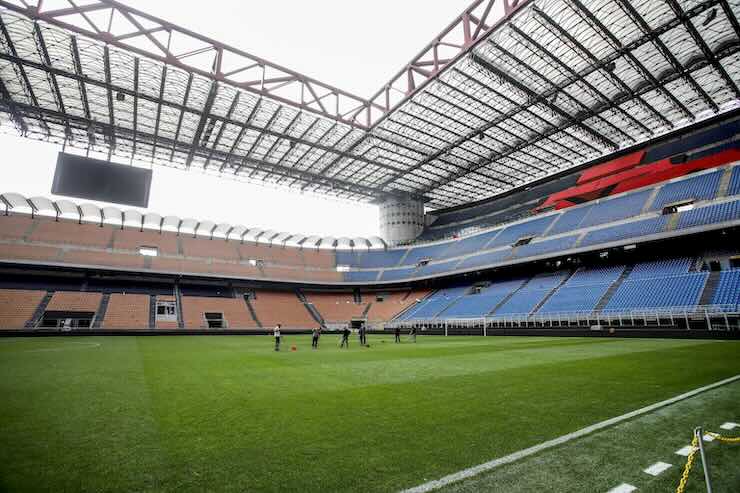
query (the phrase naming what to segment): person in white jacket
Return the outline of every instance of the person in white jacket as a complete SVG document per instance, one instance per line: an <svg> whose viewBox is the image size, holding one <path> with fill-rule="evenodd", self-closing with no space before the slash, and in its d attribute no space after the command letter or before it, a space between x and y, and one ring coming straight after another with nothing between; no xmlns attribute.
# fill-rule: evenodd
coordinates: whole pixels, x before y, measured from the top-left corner
<svg viewBox="0 0 740 493"><path fill-rule="evenodd" d="M281 334L280 330L281 328L281 324L277 324L274 329L273 333L275 340L275 351L280 351Z"/></svg>

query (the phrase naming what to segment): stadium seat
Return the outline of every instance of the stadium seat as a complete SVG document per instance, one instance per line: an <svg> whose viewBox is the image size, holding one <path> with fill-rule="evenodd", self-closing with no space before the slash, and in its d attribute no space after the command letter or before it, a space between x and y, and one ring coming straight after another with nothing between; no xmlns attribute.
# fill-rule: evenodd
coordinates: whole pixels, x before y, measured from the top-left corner
<svg viewBox="0 0 740 493"><path fill-rule="evenodd" d="M712 304L717 305L727 305L725 311L738 311L740 308L740 268L721 272L719 281L712 299Z"/></svg>
<svg viewBox="0 0 740 493"><path fill-rule="evenodd" d="M625 195L603 200L590 208L588 213L580 222L579 227L582 228L599 225L624 219L639 215L649 196L652 192L651 188L642 191L626 193Z"/></svg>
<svg viewBox="0 0 740 493"><path fill-rule="evenodd" d="M667 216L654 217L654 218L639 220L615 226L606 227L588 232L581 242L581 246L602 244L650 235L659 233L663 231L668 220Z"/></svg>
<svg viewBox="0 0 740 493"><path fill-rule="evenodd" d="M740 219L740 200L726 202L719 204L709 205L682 212L680 214L677 229L682 229L736 220Z"/></svg>
<svg viewBox="0 0 740 493"><path fill-rule="evenodd" d="M562 282L567 274L566 272L545 273L536 276L530 280L508 300L503 305L496 309L494 315L525 314L530 314L535 308L545 297L548 294Z"/></svg>
<svg viewBox="0 0 740 493"><path fill-rule="evenodd" d="M592 312L609 288L624 273L624 265L599 268L582 268L577 270L572 277L551 296L536 313L542 314L564 312Z"/></svg>
<svg viewBox="0 0 740 493"><path fill-rule="evenodd" d="M719 170L692 177L680 179L661 186L657 195L649 210L661 210L664 206L684 200L692 199L697 200L709 200L716 196L723 170Z"/></svg>
<svg viewBox="0 0 740 493"><path fill-rule="evenodd" d="M605 311L617 311L656 308L693 308L698 302L705 285L708 276L706 272L670 275L632 280L628 279L623 282L606 305Z"/></svg>

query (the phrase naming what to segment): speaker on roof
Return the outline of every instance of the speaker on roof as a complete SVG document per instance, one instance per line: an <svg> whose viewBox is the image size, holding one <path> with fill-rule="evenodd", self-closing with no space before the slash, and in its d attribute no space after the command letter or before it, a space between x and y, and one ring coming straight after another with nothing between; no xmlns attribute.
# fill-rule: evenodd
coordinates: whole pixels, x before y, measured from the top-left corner
<svg viewBox="0 0 740 493"><path fill-rule="evenodd" d="M107 202L145 208L148 207L149 196L152 176L152 170L113 163L105 161L59 152L51 193L58 195Z"/></svg>

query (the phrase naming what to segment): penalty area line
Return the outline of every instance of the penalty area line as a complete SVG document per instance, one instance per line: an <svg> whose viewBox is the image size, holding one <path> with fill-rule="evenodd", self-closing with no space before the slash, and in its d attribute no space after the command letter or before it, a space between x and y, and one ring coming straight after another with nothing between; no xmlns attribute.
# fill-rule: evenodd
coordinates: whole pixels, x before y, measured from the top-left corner
<svg viewBox="0 0 740 493"><path fill-rule="evenodd" d="M426 493L494 469L521 459L585 436L638 416L642 415L690 398L705 392L736 381L740 380L740 374L696 389L679 395L618 416L594 424L570 433L541 443L485 463L474 466L426 483L404 490L400 493Z"/></svg>

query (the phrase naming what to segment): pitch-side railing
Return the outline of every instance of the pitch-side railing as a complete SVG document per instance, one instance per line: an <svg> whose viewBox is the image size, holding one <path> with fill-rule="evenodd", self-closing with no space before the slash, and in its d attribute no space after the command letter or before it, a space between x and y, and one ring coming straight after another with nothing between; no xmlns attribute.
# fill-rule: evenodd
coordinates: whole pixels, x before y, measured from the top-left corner
<svg viewBox="0 0 740 493"><path fill-rule="evenodd" d="M740 305L723 304L632 310L573 311L536 314L512 314L463 318L431 318L396 321L385 324L385 328L405 328L420 327L437 329L444 328L446 334L448 328L465 329L483 329L484 333L488 328L529 327L577 327L589 326L595 328L604 326L615 327L673 327L682 326L686 328L705 325L709 330L738 330L740 321Z"/></svg>

